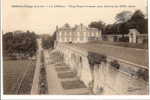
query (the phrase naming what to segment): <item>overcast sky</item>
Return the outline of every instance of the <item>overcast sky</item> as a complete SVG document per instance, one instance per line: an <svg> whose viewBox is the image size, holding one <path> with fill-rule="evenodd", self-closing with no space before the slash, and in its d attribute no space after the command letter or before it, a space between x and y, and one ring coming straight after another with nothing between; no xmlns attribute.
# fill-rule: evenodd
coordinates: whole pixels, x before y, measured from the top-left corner
<svg viewBox="0 0 150 100"><path fill-rule="evenodd" d="M114 23L115 19L114 18L116 14L122 11L131 11L133 12L138 9L142 10L144 14L147 12L146 8L147 4L147 0L3 0L4 5L3 14L3 28L4 32L18 30L30 30L34 31L39 34L48 33L48 34L52 34L55 29L56 25L61 26L67 22L68 23L72 26L76 24L78 24L82 23L86 25L87 25L92 21L96 21L101 20L108 24L110 23ZM128 5L132 5L136 6L131 8L127 7L119 8L73 8L13 8L10 6L18 4L16 5L28 4L33 5L41 4L46 5L51 4L49 5L57 4L66 5L70 4L74 5L78 4L87 5L107 5L121 5L119 4Z"/></svg>

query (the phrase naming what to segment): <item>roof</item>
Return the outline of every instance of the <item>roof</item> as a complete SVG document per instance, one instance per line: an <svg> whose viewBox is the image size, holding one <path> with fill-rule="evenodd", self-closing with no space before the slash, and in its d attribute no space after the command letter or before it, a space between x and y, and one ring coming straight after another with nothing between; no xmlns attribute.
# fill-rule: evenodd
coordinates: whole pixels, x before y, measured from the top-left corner
<svg viewBox="0 0 150 100"><path fill-rule="evenodd" d="M72 32L76 32L74 31L81 32L79 31L85 32L83 31L88 32L86 31L91 32L98 32L98 29L94 28L90 28L85 26L81 24L82 25L77 25L74 27L62 27L57 30L59 31Z"/></svg>
<svg viewBox="0 0 150 100"><path fill-rule="evenodd" d="M82 50L86 50L88 52L94 52L100 54L106 55L107 56L114 57L120 59L124 61L130 62L137 65L144 66L146 68L148 68L148 50L142 49L133 48L123 47L116 46L104 44L96 43L87 43L81 44L82 43L78 44L68 44L72 47L74 47Z"/></svg>

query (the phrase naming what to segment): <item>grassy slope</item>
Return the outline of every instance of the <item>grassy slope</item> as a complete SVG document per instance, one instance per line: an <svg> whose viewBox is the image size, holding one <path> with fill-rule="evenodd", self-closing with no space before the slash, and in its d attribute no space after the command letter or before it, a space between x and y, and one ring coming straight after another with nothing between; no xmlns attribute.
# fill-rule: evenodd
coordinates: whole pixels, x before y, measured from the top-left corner
<svg viewBox="0 0 150 100"><path fill-rule="evenodd" d="M23 76L23 75L26 71L27 73L31 72L35 72L33 70L35 66L35 61L27 60L4 60L3 67L4 65L3 70L4 76L3 78L4 82L3 80L4 86L4 94L15 94L16 90L18 86L18 84L21 80ZM30 77L33 75L26 75L25 79L26 78L28 77L29 82L27 83L28 89L30 85L28 85L32 83L32 81L31 81L33 77ZM26 93L29 93L29 88L27 92L26 90ZM27 88L26 86L25 88Z"/></svg>

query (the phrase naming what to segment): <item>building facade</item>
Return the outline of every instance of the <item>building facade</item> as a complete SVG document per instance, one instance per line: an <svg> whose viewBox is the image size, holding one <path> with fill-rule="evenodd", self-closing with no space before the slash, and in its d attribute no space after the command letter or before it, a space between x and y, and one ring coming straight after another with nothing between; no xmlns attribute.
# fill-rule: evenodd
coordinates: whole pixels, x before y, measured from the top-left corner
<svg viewBox="0 0 150 100"><path fill-rule="evenodd" d="M56 35L56 41L59 43L84 43L95 40L100 40L101 38L101 31L97 30L99 29L94 28L90 28L85 26L81 24L79 25L74 26L76 27L71 27L68 25L64 25L63 27L59 28L57 26Z"/></svg>

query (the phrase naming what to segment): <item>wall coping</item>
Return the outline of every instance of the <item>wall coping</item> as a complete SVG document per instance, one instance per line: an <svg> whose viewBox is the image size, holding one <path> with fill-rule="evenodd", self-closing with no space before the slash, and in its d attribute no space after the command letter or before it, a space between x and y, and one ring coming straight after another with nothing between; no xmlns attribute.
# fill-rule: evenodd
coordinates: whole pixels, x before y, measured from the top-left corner
<svg viewBox="0 0 150 100"><path fill-rule="evenodd" d="M79 50L79 47L74 46L66 44L59 44L59 46L67 48L73 51L78 53L79 55L83 56L88 57L89 51L85 50L87 49L81 48ZM134 63L134 62L122 59L121 59L117 57L109 56L110 55L100 54L103 55L107 56L107 59L113 60L117 60L117 61L125 63L131 65L133 65L140 68L147 69L148 70L149 69L148 66L146 66ZM94 53L101 54L99 53L93 51Z"/></svg>

